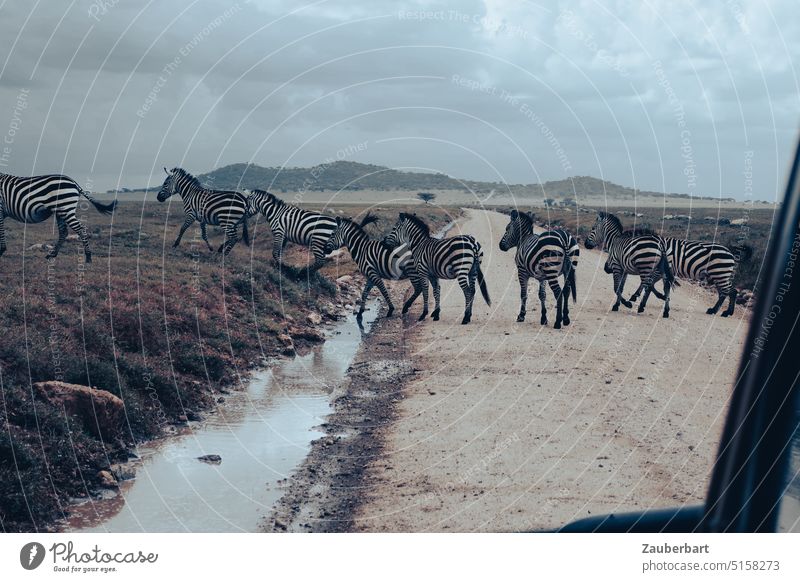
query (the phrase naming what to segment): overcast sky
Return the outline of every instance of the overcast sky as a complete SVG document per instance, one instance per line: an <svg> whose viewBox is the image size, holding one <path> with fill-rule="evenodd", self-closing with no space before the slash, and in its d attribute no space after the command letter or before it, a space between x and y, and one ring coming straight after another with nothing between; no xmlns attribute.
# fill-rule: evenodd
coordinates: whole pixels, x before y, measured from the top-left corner
<svg viewBox="0 0 800 582"><path fill-rule="evenodd" d="M529 2L515 0L403 3L379 0L336 0L307 3L275 0L171 2L112 0L25 3L0 0L0 172L23 175L64 171L94 190L161 183L163 166L181 165L196 174L236 161L271 166L306 166L337 158L400 168L432 170L463 178L518 183L590 175L646 190L773 199L782 185L800 120L798 77L793 65L800 51L800 19L795 1L639 1ZM752 167L752 191L745 174Z"/></svg>

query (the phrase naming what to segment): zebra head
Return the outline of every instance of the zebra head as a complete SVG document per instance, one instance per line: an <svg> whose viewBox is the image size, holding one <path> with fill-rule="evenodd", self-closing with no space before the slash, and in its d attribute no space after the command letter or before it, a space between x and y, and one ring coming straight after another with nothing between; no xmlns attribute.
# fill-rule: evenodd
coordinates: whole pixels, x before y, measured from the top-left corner
<svg viewBox="0 0 800 582"><path fill-rule="evenodd" d="M251 216L261 212L268 220L273 217L277 209L285 204L285 202L269 192L263 190L253 189L247 196L248 215Z"/></svg>
<svg viewBox="0 0 800 582"><path fill-rule="evenodd" d="M623 230L620 220L615 215L604 212L599 212L596 220L590 232L587 236L584 242L584 246L588 249L592 249L599 246L604 246L608 242L609 238L619 235Z"/></svg>
<svg viewBox="0 0 800 582"><path fill-rule="evenodd" d="M504 252L518 245L523 237L533 233L533 216L527 213L522 213L514 209L510 214L510 219L499 245L500 250Z"/></svg>
<svg viewBox="0 0 800 582"><path fill-rule="evenodd" d="M178 192L177 178L176 173L176 168L169 172L164 166L164 170L167 174L167 175L157 196L158 202L163 202Z"/></svg>
<svg viewBox="0 0 800 582"><path fill-rule="evenodd" d="M430 236L430 232L429 228L420 218L413 214L404 213L400 213L397 221L391 231L383 240L384 244L393 248L400 246L401 244L410 245L414 245L420 240Z"/></svg>
<svg viewBox="0 0 800 582"><path fill-rule="evenodd" d="M346 225L351 221L346 221L337 216L336 219L336 226L335 228L326 242L324 248L324 252L326 255L346 245L346 241L345 235Z"/></svg>

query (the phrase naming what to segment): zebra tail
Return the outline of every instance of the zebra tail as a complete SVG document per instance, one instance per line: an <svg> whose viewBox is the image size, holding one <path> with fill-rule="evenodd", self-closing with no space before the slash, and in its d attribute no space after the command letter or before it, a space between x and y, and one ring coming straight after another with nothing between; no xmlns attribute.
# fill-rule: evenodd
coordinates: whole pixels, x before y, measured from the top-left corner
<svg viewBox="0 0 800 582"><path fill-rule="evenodd" d="M250 239L249 235L247 215L245 215L243 221L243 239L244 243L248 246L250 246Z"/></svg>
<svg viewBox="0 0 800 582"><path fill-rule="evenodd" d="M577 302L576 291L576 281L575 270L573 266L570 271L569 278L569 282L571 290L571 294L573 299L573 303Z"/></svg>
<svg viewBox="0 0 800 582"><path fill-rule="evenodd" d="M483 298L488 306L491 306L491 301L488 290L483 273L480 266L480 263L476 263L477 278Z"/></svg>
<svg viewBox="0 0 800 582"><path fill-rule="evenodd" d="M117 204L116 200L109 204L103 204L99 202L92 197L79 186L80 193L91 202L98 212L102 214L108 215L113 214Z"/></svg>
<svg viewBox="0 0 800 582"><path fill-rule="evenodd" d="M662 244L661 249L661 257L660 264L665 282L668 281L671 286L675 284L676 280L673 271L670 266L669 263L666 250Z"/></svg>

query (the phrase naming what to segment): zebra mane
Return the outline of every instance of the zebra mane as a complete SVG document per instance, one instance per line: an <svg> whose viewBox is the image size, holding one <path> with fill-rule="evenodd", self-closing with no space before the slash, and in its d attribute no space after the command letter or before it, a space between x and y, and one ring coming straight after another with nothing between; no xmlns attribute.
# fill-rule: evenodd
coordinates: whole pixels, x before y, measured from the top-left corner
<svg viewBox="0 0 800 582"><path fill-rule="evenodd" d="M362 219L359 224L362 229L370 224L377 223L379 220L379 218L371 213L372 212L368 212Z"/></svg>
<svg viewBox="0 0 800 582"><path fill-rule="evenodd" d="M650 235L655 236L660 236L654 231L648 227L637 227L630 229L626 230L621 233L621 236L628 238Z"/></svg>
<svg viewBox="0 0 800 582"><path fill-rule="evenodd" d="M171 170L172 174L178 178L181 178L185 180L191 185L198 188L203 189L203 187L199 180L194 176L185 170L178 167L176 167Z"/></svg>
<svg viewBox="0 0 800 582"><path fill-rule="evenodd" d="M420 218L414 214L408 213L400 213L400 218L403 220L408 220L419 228L426 236L430 236L430 229L428 225Z"/></svg>
<svg viewBox="0 0 800 582"><path fill-rule="evenodd" d="M523 232L533 232L534 222L534 216L528 212L516 211L516 215L520 223L521 229Z"/></svg>
<svg viewBox="0 0 800 582"><path fill-rule="evenodd" d="M603 211L599 211L598 214L599 218L607 220L611 223L616 225L620 231L625 231L620 220L616 215Z"/></svg>
<svg viewBox="0 0 800 582"><path fill-rule="evenodd" d="M364 227L369 224L376 222L380 219L368 212L366 216L359 223L349 217L336 217L337 223L341 226L348 224L352 226L357 233L369 240L380 244L386 250L392 251L396 248L388 244L382 239L374 239L365 231Z"/></svg>

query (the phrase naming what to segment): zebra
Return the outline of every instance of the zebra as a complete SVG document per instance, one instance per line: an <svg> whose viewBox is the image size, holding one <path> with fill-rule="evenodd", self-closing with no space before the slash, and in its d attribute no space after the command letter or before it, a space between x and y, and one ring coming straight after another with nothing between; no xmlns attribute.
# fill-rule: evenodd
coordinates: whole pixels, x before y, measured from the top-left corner
<svg viewBox="0 0 800 582"><path fill-rule="evenodd" d="M76 232L83 246L86 263L91 263L92 257L89 245L89 236L84 226L76 216L76 209L81 195L89 200L99 213L111 215L116 207L116 201L109 204L102 204L89 195L77 182L65 175L48 175L29 177L19 177L0 173L0 257L5 253L7 247L5 235L4 221L6 217L29 224L42 222L54 214L58 230L58 238L53 248L46 256L49 260L55 258L66 240L68 227Z"/></svg>
<svg viewBox="0 0 800 582"><path fill-rule="evenodd" d="M400 280L407 278L411 280L415 293L419 293L421 284L415 268L412 253L406 245L391 247L381 240L372 239L362 228L366 225L377 221L377 217L367 214L359 224L348 218L335 217L336 227L323 248L326 255L342 247L347 247L353 259L366 279L366 283L362 293L360 308L356 317L360 321L363 315L367 298L373 286L377 286L388 305L387 317L392 315L394 307L383 280L388 279Z"/></svg>
<svg viewBox="0 0 800 582"><path fill-rule="evenodd" d="M464 293L465 307L462 324L467 324L471 320L476 278L486 305L492 305L481 267L483 252L479 243L470 235L460 235L444 239L432 238L428 225L416 215L408 213L400 213L397 221L390 233L384 238L384 242L391 247L405 245L410 248L414 259L414 265L420 281L420 287L404 304L403 313L407 312L421 292L423 299L423 311L418 320L423 321L428 313L428 280L433 288L435 307L431 314L433 321L438 321L440 316L440 288L439 279L456 279Z"/></svg>
<svg viewBox="0 0 800 582"><path fill-rule="evenodd" d="M164 168L167 176L157 196L158 202L163 202L177 193L182 197L185 220L173 245L173 249L179 246L181 239L187 229L196 221L200 222L201 235L209 250L213 251L206 232L206 224L224 227L226 235L225 240L217 250L227 256L239 239L238 232L239 223L243 224L243 241L249 245L249 238L247 222L247 199L240 192L205 189L197 178L181 168L174 168L170 171Z"/></svg>
<svg viewBox="0 0 800 582"><path fill-rule="evenodd" d="M716 304L705 311L712 316L718 312L726 297L729 298L728 308L720 315L727 317L733 315L738 291L734 285L735 269L738 257L727 247L720 244L701 241L692 241L665 236L664 242L669 262L675 276L683 279L700 281L704 280L716 288L718 295ZM747 261L752 255L752 246L742 245L737 248L739 261ZM635 302L645 286L643 281L630 300ZM662 301L665 296L653 287L653 293Z"/></svg>
<svg viewBox="0 0 800 582"><path fill-rule="evenodd" d="M504 234L499 244L500 251L505 252L517 246L515 258L520 289L520 311L517 317L517 322L525 322L526 313L528 280L532 277L540 282L539 297L542 311L540 321L541 325L547 325L546 296L545 284L549 285L556 300L556 320L553 328L558 329L571 323L568 302L570 293L576 302L576 285L575 276L580 252L577 240L568 232L562 229L548 230L538 235L533 232L533 218L530 214L513 210ZM558 277L564 275L564 289L559 286Z"/></svg>
<svg viewBox="0 0 800 582"><path fill-rule="evenodd" d="M630 309L633 303L623 298L622 294L628 274L637 274L644 280L644 295L637 309L639 313L643 312L655 282L660 278L664 279L664 303L663 317L668 319L670 310L669 303L670 289L674 280L674 275L669 263L667 253L663 239L654 233L644 230L623 232L622 224L617 216L606 212L599 212L596 220L584 243L587 250L601 245L609 254L605 269L613 273L616 301L612 307L612 311L618 311L620 303Z"/></svg>
<svg viewBox="0 0 800 582"><path fill-rule="evenodd" d="M248 217L260 213L265 217L269 224L273 235L273 259L278 265L282 265L282 251L288 241L310 247L314 257L314 262L308 269L317 270L325 264L324 246L337 226L334 218L317 212L308 211L287 203L269 192L257 189L250 192L247 197L248 207Z"/></svg>

